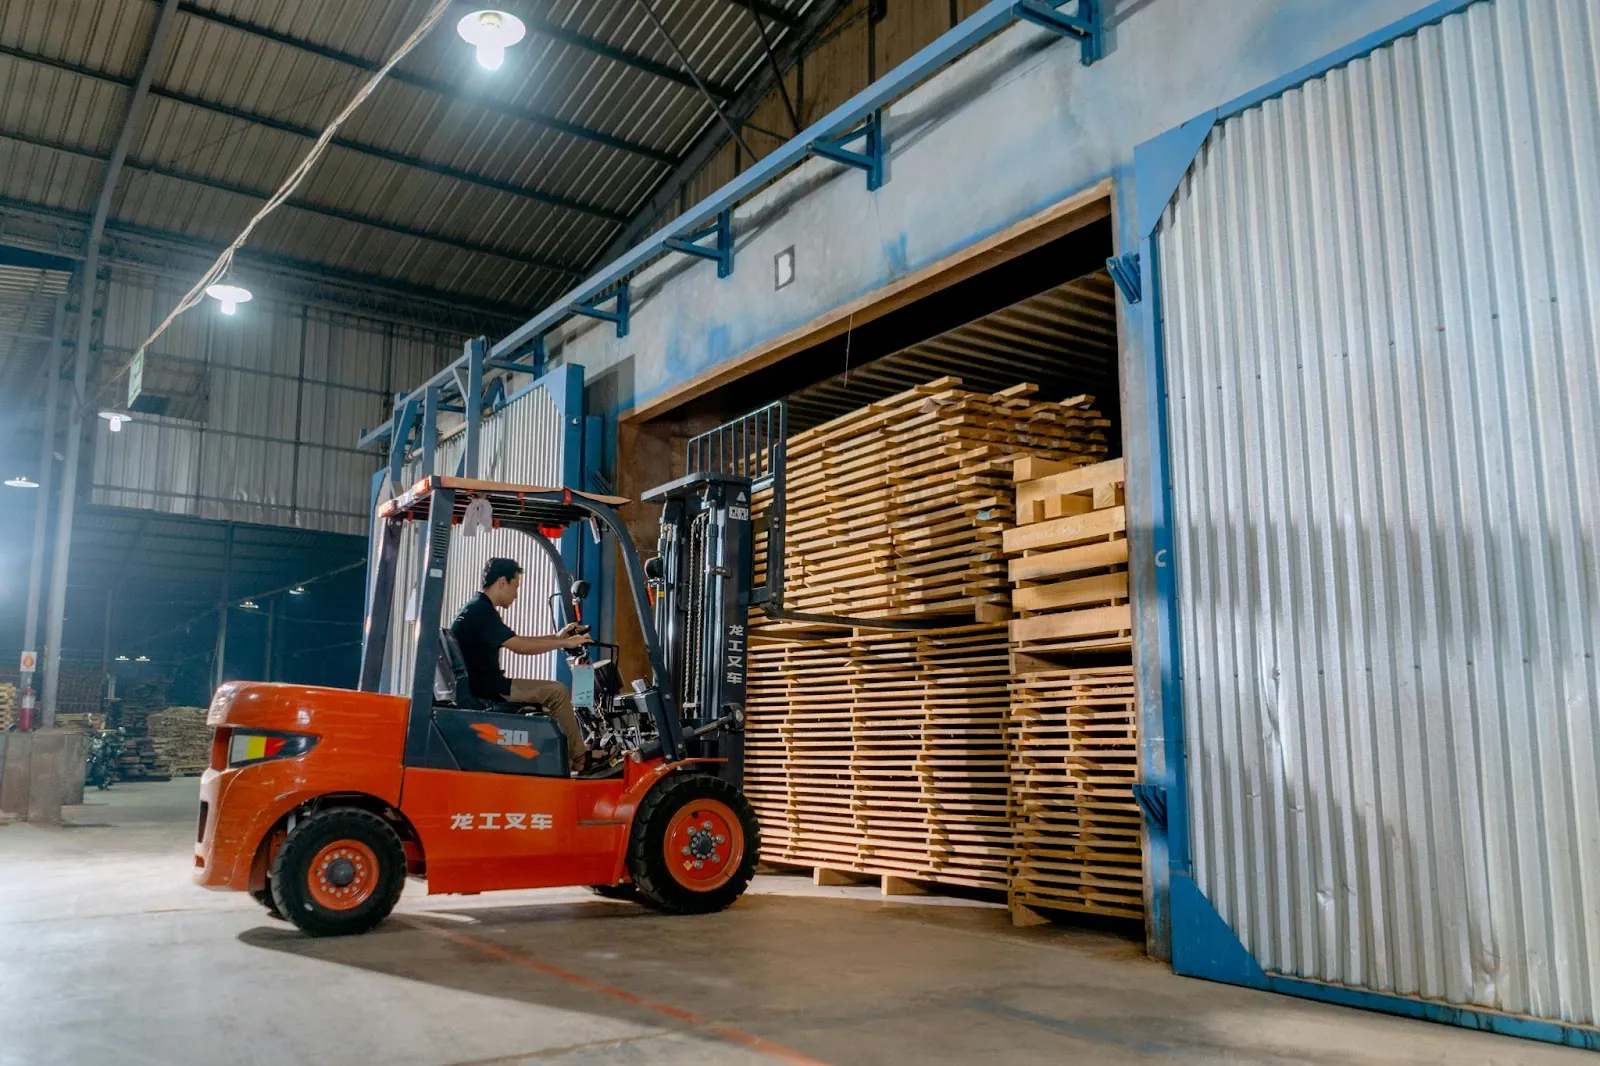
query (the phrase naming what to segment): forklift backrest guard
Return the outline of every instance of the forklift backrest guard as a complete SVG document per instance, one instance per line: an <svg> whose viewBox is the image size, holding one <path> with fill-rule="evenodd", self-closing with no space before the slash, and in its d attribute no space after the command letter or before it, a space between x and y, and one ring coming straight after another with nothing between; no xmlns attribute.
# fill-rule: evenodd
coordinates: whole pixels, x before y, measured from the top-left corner
<svg viewBox="0 0 1600 1066"><path fill-rule="evenodd" d="M427 757L434 704L434 688L439 662L440 625L457 490L439 486L430 493L416 617L412 626L412 675L405 691L410 697L405 763L415 766ZM563 491L540 491L523 494L527 500L574 508L590 516L616 540L650 663L653 684L661 698L650 701L665 754L671 762L686 758L687 750L675 696L675 681L667 669L648 594L648 586L638 552L615 510L608 504ZM378 690L392 615L401 531L410 514L396 512L384 521L363 643L360 686L363 691ZM537 529L511 523L501 525L527 533L545 551L555 568L566 612L570 600L571 578L554 546Z"/></svg>

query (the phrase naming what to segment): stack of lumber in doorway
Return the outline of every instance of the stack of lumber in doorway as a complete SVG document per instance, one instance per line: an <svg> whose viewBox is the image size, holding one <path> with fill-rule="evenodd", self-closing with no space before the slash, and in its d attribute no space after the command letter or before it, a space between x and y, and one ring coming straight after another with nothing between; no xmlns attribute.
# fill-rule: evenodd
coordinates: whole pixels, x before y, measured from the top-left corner
<svg viewBox="0 0 1600 1066"><path fill-rule="evenodd" d="M1014 522L1010 469L1015 458L1029 455L1065 468L1095 462L1107 453L1107 423L1086 395L1055 403L1037 399L1035 385L1020 385L989 396L965 390L957 378L947 377L916 387L789 438L787 443L785 603L791 610L863 619L949 617L952 624L1005 620L1010 596L1001 536Z"/></svg>
<svg viewBox="0 0 1600 1066"><path fill-rule="evenodd" d="M1137 729L1133 672L1130 664L1074 665L1015 652L1011 733L1013 757L1011 771L1016 820L1017 857L1009 895L1014 920L1025 925L1042 918L1036 910L1065 910L1128 918L1144 916L1141 816L1131 790L1138 775Z"/></svg>
<svg viewBox="0 0 1600 1066"><path fill-rule="evenodd" d="M9 683L0 684L0 732L10 730L16 724L18 709L17 685Z"/></svg>
<svg viewBox="0 0 1600 1066"><path fill-rule="evenodd" d="M771 862L885 877L885 892L891 879L974 888L1003 889L1007 886L1013 851L1005 724L1009 706L1009 666L1004 625L969 626L924 633L854 630L850 635L821 640L792 640L753 636L747 697L745 789L761 821L764 859Z"/></svg>
<svg viewBox="0 0 1600 1066"><path fill-rule="evenodd" d="M55 722L57 728L85 733L92 733L105 729L106 714L102 712L71 712L57 714Z"/></svg>
<svg viewBox="0 0 1600 1066"><path fill-rule="evenodd" d="M201 707L169 707L161 711L149 715L146 722L147 734L152 742L157 760L162 772L175 776L196 775L204 772L210 762L211 732L206 723L207 708Z"/></svg>
<svg viewBox="0 0 1600 1066"><path fill-rule="evenodd" d="M1123 460L1073 467L1023 458L1015 463L1016 527L1004 532L1004 550L1013 557L1008 568L1013 585L1012 606L1019 616L1011 622L1011 640L1023 650L1038 653L1129 648L1131 644Z"/></svg>

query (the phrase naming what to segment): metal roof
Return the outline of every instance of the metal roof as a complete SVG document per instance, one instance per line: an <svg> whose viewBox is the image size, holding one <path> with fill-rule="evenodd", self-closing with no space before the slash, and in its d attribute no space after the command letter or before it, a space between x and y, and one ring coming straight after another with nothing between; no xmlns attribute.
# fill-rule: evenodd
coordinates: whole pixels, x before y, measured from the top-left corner
<svg viewBox="0 0 1600 1066"><path fill-rule="evenodd" d="M506 4L529 24L529 34L496 73L479 70L452 23L465 9L451 12L351 118L302 188L252 239L252 249L354 275L468 297L511 313L535 310L587 272L718 118L697 80L725 104L767 63L762 34L774 48L802 30L801 16L831 0L573 0L521 0ZM162 54L154 58L152 89L112 205L111 226L215 245L232 238L303 154L316 134L422 18L429 0L184 0ZM15 208L90 213L154 28L161 0L85 0L72 4L9 4L0 10L0 199ZM683 56L654 24L658 14Z"/></svg>
<svg viewBox="0 0 1600 1066"><path fill-rule="evenodd" d="M10 395L27 380L30 369L39 367L48 348L54 323L55 308L59 298L66 293L71 277L69 272L28 265L10 265L0 256L0 394Z"/></svg>
<svg viewBox="0 0 1600 1066"><path fill-rule="evenodd" d="M1099 409L1113 416L1118 407L1116 293L1108 272L1101 270L1048 290L949 331L796 392L787 398L790 431L807 429L927 381L953 375L974 391L997 391L1026 381L1040 385L1045 398L1055 400L1086 392L1094 396Z"/></svg>

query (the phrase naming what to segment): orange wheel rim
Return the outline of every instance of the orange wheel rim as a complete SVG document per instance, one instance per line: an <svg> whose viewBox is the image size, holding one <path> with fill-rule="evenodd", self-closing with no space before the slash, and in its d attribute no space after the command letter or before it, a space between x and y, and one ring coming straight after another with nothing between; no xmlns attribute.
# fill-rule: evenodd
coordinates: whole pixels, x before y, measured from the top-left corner
<svg viewBox="0 0 1600 1066"><path fill-rule="evenodd" d="M685 804L671 819L665 835L666 864L674 879L683 887L696 892L713 891L734 878L742 863L745 843L742 825L736 813L724 802L708 799L698 799Z"/></svg>
<svg viewBox="0 0 1600 1066"><path fill-rule="evenodd" d="M345 839L325 845L313 859L307 872L307 882L310 895L319 906L329 910L344 911L356 908L370 898L377 886L379 876L378 861L372 849L360 841Z"/></svg>

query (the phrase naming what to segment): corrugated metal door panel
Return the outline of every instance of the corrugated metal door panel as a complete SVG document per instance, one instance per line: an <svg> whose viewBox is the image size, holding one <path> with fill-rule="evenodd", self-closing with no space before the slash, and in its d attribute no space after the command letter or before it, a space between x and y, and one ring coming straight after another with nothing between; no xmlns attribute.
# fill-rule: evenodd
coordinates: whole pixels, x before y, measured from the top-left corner
<svg viewBox="0 0 1600 1066"><path fill-rule="evenodd" d="M484 420L480 440L479 478L535 486L559 486L564 436L561 413L546 389L537 387ZM554 569L544 554L521 533L503 530L487 531L469 539L454 531L446 574L444 613L446 623L479 590L482 571L489 557L513 557L525 567L518 601L502 614L508 625L521 634L541 634L551 632L550 600L557 588ZM390 692L402 689L411 671L412 621L406 615L414 603L421 574L420 525L413 524L402 540L389 647ZM509 678L554 678L554 654L531 657L502 652L502 666ZM434 472L454 474L465 445L464 434L458 434L437 447ZM407 467L407 485L422 477L420 459Z"/></svg>
<svg viewBox="0 0 1600 1066"><path fill-rule="evenodd" d="M1600 0L1500 0L1482 3L1218 125L1159 227L1193 855L1197 882L1267 971L1593 1026L1600 997L1600 789L1600 367Z"/></svg>

